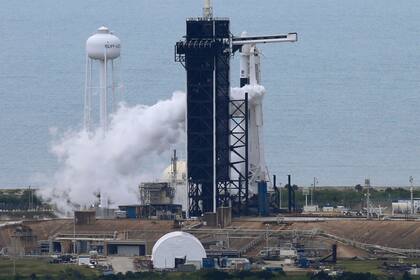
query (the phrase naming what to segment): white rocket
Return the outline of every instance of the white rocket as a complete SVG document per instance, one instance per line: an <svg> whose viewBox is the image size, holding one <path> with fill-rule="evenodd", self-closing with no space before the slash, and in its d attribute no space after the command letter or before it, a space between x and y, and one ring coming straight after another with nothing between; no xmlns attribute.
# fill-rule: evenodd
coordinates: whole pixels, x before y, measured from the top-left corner
<svg viewBox="0 0 420 280"><path fill-rule="evenodd" d="M248 160L249 164L249 184L253 190L258 181L269 181L268 169L265 161L263 137L263 113L262 106L263 96L262 92L259 94L251 93L251 98L248 106L249 110L249 123L248 132L249 138L248 148L249 156ZM247 88L251 91L258 90L257 86L261 85L260 57L260 53L255 44L246 44L242 46L240 54L240 81L242 87L247 85L251 86ZM243 32L241 37L245 37L247 33Z"/></svg>
<svg viewBox="0 0 420 280"><path fill-rule="evenodd" d="M234 38L233 45L237 45L241 46L240 51L240 84L242 88L245 87L250 96L248 108L249 112L248 132L249 138L248 144L249 180L250 190L256 191L258 181L269 181L269 174L265 159L263 137L263 110L262 106L264 89L261 85L261 73L260 52L256 45L260 43L297 42L297 33L290 33L286 35L277 35L249 37L244 31L239 38Z"/></svg>

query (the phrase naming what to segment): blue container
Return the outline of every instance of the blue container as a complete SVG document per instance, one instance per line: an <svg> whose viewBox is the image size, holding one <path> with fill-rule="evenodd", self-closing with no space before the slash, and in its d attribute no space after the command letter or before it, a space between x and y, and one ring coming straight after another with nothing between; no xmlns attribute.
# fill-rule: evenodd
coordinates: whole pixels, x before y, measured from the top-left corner
<svg viewBox="0 0 420 280"><path fill-rule="evenodd" d="M202 259L203 265L203 269L214 269L215 267L215 262L213 258L204 258Z"/></svg>
<svg viewBox="0 0 420 280"><path fill-rule="evenodd" d="M260 216L268 216L269 212L268 206L267 191L267 182L265 181L262 181L258 182L258 211Z"/></svg>
<svg viewBox="0 0 420 280"><path fill-rule="evenodd" d="M308 268L310 265L310 261L308 259L304 258L300 258L298 261L298 266L301 268Z"/></svg>
<svg viewBox="0 0 420 280"><path fill-rule="evenodd" d="M127 214L127 218L134 219L138 218L137 217L136 212L136 207L127 207L126 210Z"/></svg>

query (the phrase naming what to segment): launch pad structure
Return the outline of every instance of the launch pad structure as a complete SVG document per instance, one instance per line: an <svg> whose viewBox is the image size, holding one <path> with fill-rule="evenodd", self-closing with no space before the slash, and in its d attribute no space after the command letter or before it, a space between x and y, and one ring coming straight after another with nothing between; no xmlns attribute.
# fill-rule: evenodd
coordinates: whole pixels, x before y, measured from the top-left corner
<svg viewBox="0 0 420 280"><path fill-rule="evenodd" d="M190 200L189 215L198 216L206 212L214 212L218 204L221 204L224 198L222 190L229 182L229 169L230 165L229 154L229 125L230 79L229 75L231 54L230 45L230 36L229 19L197 18L187 20L187 31L186 40L176 44L176 60L184 63L187 73L187 129L188 195Z"/></svg>
<svg viewBox="0 0 420 280"><path fill-rule="evenodd" d="M218 207L231 206L234 215L242 215L247 213L249 200L249 181L252 175L249 168L249 116L248 93L243 98L232 100L230 94L230 60L235 52L242 49L255 50L255 45L261 43L288 42L295 42L297 38L297 33L290 33L286 35L252 36L233 37L230 31L230 18L213 18L213 11L210 1L206 0L202 17L186 19L186 34L185 39L176 43L175 48L175 61L182 63L186 70L187 76L187 173L188 195L189 202L188 211L189 216L200 216L205 213L210 212L215 213ZM248 84L252 81L257 84L259 80L249 75L249 71L259 71L253 59L249 60L250 56L259 56L257 52L244 54L248 58L247 73L241 73L241 86ZM259 180L268 180L265 176Z"/></svg>

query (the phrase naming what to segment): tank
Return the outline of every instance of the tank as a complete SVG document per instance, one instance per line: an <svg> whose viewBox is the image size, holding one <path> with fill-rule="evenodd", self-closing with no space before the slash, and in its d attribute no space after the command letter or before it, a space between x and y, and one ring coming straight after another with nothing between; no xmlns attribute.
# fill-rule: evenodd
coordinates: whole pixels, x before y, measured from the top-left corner
<svg viewBox="0 0 420 280"><path fill-rule="evenodd" d="M411 211L411 203L401 202L393 202L392 205L392 209L393 213L410 213Z"/></svg>
<svg viewBox="0 0 420 280"><path fill-rule="evenodd" d="M86 44L86 48L87 54L91 59L104 60L104 59L111 60L120 57L121 42L119 38L110 32L108 28L103 26L98 29L96 33L87 39Z"/></svg>

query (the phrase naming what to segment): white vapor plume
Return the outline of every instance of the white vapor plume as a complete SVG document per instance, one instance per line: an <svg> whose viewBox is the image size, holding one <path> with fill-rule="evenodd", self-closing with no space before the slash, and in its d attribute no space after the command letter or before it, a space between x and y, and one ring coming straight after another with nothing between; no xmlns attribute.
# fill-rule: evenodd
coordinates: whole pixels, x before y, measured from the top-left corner
<svg viewBox="0 0 420 280"><path fill-rule="evenodd" d="M240 88L236 87L235 88L231 88L231 94L230 92L231 99L233 99L240 100L245 98L245 93L248 93L248 100L250 104L251 105L252 105L257 102L261 102L260 101L264 96L266 92L264 86L260 85L246 85Z"/></svg>
<svg viewBox="0 0 420 280"><path fill-rule="evenodd" d="M51 151L58 158L59 166L57 171L42 190L42 195L50 199L62 210L70 210L72 204L82 205L91 205L95 200L95 192L105 193L114 205L120 203L138 203L138 186L141 181L155 179L156 174L160 174L163 169L163 162L158 156L184 141L186 104L185 93L181 92L175 92L170 99L161 101L151 106L138 105L133 107L121 104L118 110L111 117L109 127L105 134L100 128L90 134L85 131L69 132L53 144Z"/></svg>

